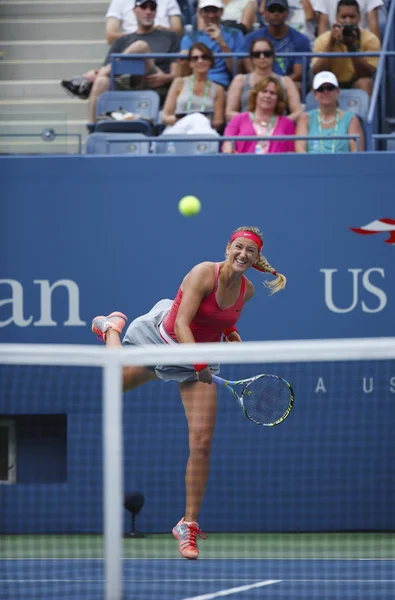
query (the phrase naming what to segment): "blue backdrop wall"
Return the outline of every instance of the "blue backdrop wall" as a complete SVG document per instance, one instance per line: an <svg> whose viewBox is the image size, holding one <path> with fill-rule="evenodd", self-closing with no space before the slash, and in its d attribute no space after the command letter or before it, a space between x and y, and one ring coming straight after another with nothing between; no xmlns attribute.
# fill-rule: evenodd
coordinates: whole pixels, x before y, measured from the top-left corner
<svg viewBox="0 0 395 600"><path fill-rule="evenodd" d="M173 298L183 277L196 262L222 259L230 233L241 224L260 226L265 236L264 253L274 268L288 277L287 289L271 298L261 283L265 277L256 271L250 274L257 293L240 320L240 332L245 340L387 336L395 335L395 202L395 155L383 154L345 156L193 157L69 157L1 158L2 216L0 223L0 342L97 344L90 331L91 317L120 309L131 319L147 311L159 298ZM395 529L392 501L395 484L386 467L395 447L389 424L394 416L395 368L387 364L360 366L348 379L345 365L278 366L297 386L298 408L283 426L262 432L239 417L232 403L222 399L217 427L210 484L202 514L207 528L243 530ZM19 484L0 488L0 495L6 509L0 522L1 531L98 531L101 527L100 374L40 372L41 380L56 381L55 391L26 382L26 372L2 370L3 380L20 382L1 387L0 410L1 415L67 414L67 482ZM183 474L187 452L186 428L175 385L155 383L129 396L125 404L126 488L139 487L148 496L141 523L146 530L166 531L183 511ZM197 195L203 204L200 215L187 219L177 213L178 200L187 193ZM240 458L247 445L249 457L264 456L268 459L258 472ZM339 421L349 421L350 400L358 404L358 423L340 428ZM88 497L95 499L88 512L80 509ZM26 515L26 497L37 499ZM371 236L350 230L368 226ZM65 507L60 515L55 501L61 497ZM218 496L226 507L218 517ZM65 460L57 441L58 460ZM153 425L151 416L160 414L160 420ZM20 453L29 461L35 453ZM380 414L389 416L380 424Z"/></svg>

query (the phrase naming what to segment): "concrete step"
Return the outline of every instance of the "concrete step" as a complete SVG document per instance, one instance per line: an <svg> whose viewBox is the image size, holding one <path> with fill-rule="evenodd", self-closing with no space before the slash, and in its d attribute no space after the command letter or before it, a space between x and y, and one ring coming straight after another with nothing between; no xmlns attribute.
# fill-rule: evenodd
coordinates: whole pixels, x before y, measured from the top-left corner
<svg viewBox="0 0 395 600"><path fill-rule="evenodd" d="M31 115L40 116L40 120L44 120L52 113L59 115L66 121L75 120L88 122L88 102L70 98L64 94L64 98L58 99L40 98L25 100L18 99L0 100L0 111L1 117L0 122L17 119L22 120L31 119Z"/></svg>
<svg viewBox="0 0 395 600"><path fill-rule="evenodd" d="M88 132L86 128L86 122L77 120L66 122L60 119L58 120L49 118L40 120L30 120L0 121L0 153L5 154L14 153L21 154L25 153L42 154L74 153L78 153L80 149L83 151ZM47 131L54 134L48 140Z"/></svg>
<svg viewBox="0 0 395 600"><path fill-rule="evenodd" d="M0 60L0 80L19 80L28 79L32 80L51 79L69 79L75 75L82 74L88 70L100 67L104 58L99 56L91 59L73 59L75 60L63 59L31 60Z"/></svg>
<svg viewBox="0 0 395 600"><path fill-rule="evenodd" d="M66 93L60 84L60 80L56 79L52 80L24 80L16 81L12 80L0 81L0 98L3 100L16 99L28 101L32 99L42 98L44 97L50 99L54 98L63 99L63 100L68 97ZM78 100L82 103L83 101Z"/></svg>
<svg viewBox="0 0 395 600"><path fill-rule="evenodd" d="M71 38L79 40L94 39L105 39L105 21L104 17L81 17L73 18L69 17L53 18L42 17L36 19L0 18L0 24L1 38L4 40L51 40L55 39L62 40L67 40Z"/></svg>
<svg viewBox="0 0 395 600"><path fill-rule="evenodd" d="M103 61L108 51L109 45L103 40L69 40L66 44L64 40L25 41L14 41L0 42L0 51L3 55L3 60L23 60L28 59L32 60L53 59L95 59L99 56L102 57L101 62Z"/></svg>
<svg viewBox="0 0 395 600"><path fill-rule="evenodd" d="M2 18L7 17L20 17L24 18L42 15L47 17L56 16L69 16L71 17L79 15L85 16L90 15L101 17L104 24L105 17L109 4L106 0L67 0L63 1L59 0L35 0L34 2L22 0L2 0L0 3L0 15Z"/></svg>

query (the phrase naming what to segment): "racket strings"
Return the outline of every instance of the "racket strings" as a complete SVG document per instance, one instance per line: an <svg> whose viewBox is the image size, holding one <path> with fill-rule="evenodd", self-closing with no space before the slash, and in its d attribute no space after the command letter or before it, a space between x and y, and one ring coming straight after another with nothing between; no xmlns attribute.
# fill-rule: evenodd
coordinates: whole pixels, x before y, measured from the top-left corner
<svg viewBox="0 0 395 600"><path fill-rule="evenodd" d="M242 399L245 411L249 418L258 423L267 424L271 424L276 422L284 416L288 409L290 404L290 389L283 380L274 378L263 377L253 381L243 390Z"/></svg>

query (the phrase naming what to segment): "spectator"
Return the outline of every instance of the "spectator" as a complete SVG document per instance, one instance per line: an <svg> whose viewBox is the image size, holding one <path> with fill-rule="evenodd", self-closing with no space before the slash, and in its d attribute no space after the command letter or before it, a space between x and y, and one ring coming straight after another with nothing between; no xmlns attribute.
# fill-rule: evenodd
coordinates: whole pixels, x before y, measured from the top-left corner
<svg viewBox="0 0 395 600"><path fill-rule="evenodd" d="M265 25L259 29L247 35L244 41L244 51L250 53L252 44L255 39L264 37L270 40L275 49L276 53L309 52L311 51L309 40L305 35L288 26L285 22L289 14L288 0L262 0L261 7L261 11L268 25ZM301 82L302 78L302 58L296 57L282 57L275 60L273 71L278 75L288 75L295 82ZM252 71L251 59L245 59L245 66L247 71Z"/></svg>
<svg viewBox="0 0 395 600"><path fill-rule="evenodd" d="M252 67L252 72L247 74L238 74L232 81L227 94L226 113L226 117L228 121L234 116L240 112L244 112L248 110L250 91L259 80L269 75L276 76L273 72L273 66L275 59L275 53L273 45L270 41L264 38L260 39L258 38L253 41L250 54ZM302 109L299 92L295 84L289 76L278 76L279 81L283 91L286 104L291 114L287 115L289 119L296 120L302 112Z"/></svg>
<svg viewBox="0 0 395 600"><path fill-rule="evenodd" d="M223 11L221 19L222 24L228 27L239 28L244 35L250 31L256 19L256 0L223 0ZM197 18L197 25L199 30L204 29L204 22L198 13Z"/></svg>
<svg viewBox="0 0 395 600"><path fill-rule="evenodd" d="M361 27L369 30L379 38L380 38L380 32L378 16L379 8L384 5L382 0L358 0L361 22ZM314 0L315 8L318 14L318 35L320 35L331 29L336 22L338 0Z"/></svg>
<svg viewBox="0 0 395 600"><path fill-rule="evenodd" d="M203 43L214 53L235 53L243 51L243 36L240 30L225 27L221 23L221 18L223 11L223 7L222 0L199 0L199 14L203 21L205 27L201 30L184 36L181 41L181 52L186 55L193 43L198 41ZM233 69L232 58L216 58L214 67L209 70L208 78L218 84L226 88L230 85L231 75ZM180 74L184 75L189 66L185 61L181 61L180 70Z"/></svg>
<svg viewBox="0 0 395 600"><path fill-rule="evenodd" d="M92 123L95 119L96 103L98 96L109 89L111 68L110 57L112 53L175 53L179 52L179 38L175 32L166 30L159 30L153 27L157 6L155 0L136 0L134 9L138 24L138 29L135 33L124 36L115 41L111 47L101 69L100 68L95 78L89 98L89 118ZM145 59L145 76L137 76L123 75L116 79L116 89L153 89L158 92L163 101L170 85L175 76L176 62L171 59Z"/></svg>
<svg viewBox="0 0 395 600"><path fill-rule="evenodd" d="M136 32L138 28L137 20L133 9L134 7L133 0L112 0L108 9L106 16L106 39L110 45L117 39L123 35ZM181 12L178 4L176 0L157 0L157 10L154 25L157 29L167 29L175 31L181 38L183 30Z"/></svg>
<svg viewBox="0 0 395 600"><path fill-rule="evenodd" d="M360 150L363 150L364 142L362 129L358 117L348 111L338 109L339 85L336 77L332 72L323 71L315 76L313 82L313 89L319 108L309 111L301 116L298 122L296 134L302 136L330 136L356 134L360 134ZM321 140L296 141L295 147L297 153L323 153L346 152L357 152L357 143L352 140Z"/></svg>
<svg viewBox="0 0 395 600"><path fill-rule="evenodd" d="M307 36L311 43L313 42L316 36L317 24L317 18L315 8L316 0L291 0L291 4L289 6L289 15L286 22L292 28Z"/></svg>
<svg viewBox="0 0 395 600"><path fill-rule="evenodd" d="M224 136L258 136L295 135L295 124L283 115L285 107L284 97L282 88L277 77L270 75L257 82L251 92L248 106L249 112L241 113L234 116L225 128ZM294 152L294 140L284 141L244 141L236 142L236 153L253 153L258 154ZM233 153L233 143L225 140L223 147L223 153Z"/></svg>
<svg viewBox="0 0 395 600"><path fill-rule="evenodd" d="M376 35L358 26L360 19L359 6L357 0L339 0L337 9L336 22L332 27L331 31L326 32L318 37L314 45L314 52L345 52L349 53L350 58L346 57L313 57L313 73L317 74L321 71L332 71L338 79L340 88L355 88L364 89L370 96L373 88L373 80L378 64L378 57L358 57L358 52L380 51L380 40Z"/></svg>
<svg viewBox="0 0 395 600"><path fill-rule="evenodd" d="M203 133L202 128L211 130L211 125L216 129L220 129L224 123L224 116L225 94L223 87L209 80L208 75L209 70L214 64L214 58L210 49L201 42L196 42L191 46L188 56L188 62L191 72L190 77L176 78L171 85L164 104L162 121L169 127L164 132L179 133Z"/></svg>

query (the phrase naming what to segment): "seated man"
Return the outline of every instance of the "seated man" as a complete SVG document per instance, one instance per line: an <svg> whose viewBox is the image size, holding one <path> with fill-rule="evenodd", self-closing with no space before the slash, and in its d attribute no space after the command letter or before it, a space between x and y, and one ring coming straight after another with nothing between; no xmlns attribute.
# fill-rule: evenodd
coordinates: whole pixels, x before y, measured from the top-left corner
<svg viewBox="0 0 395 600"><path fill-rule="evenodd" d="M85 74L82 79L90 84L90 88L86 93L89 98L89 119L91 123L95 121L96 113L96 103L98 96L109 89L111 68L110 57L111 53L123 53L127 54L142 53L179 53L179 38L174 31L155 29L154 24L157 5L155 0L136 0L134 10L139 25L136 33L123 36L114 42L110 49L102 67L98 70L94 70ZM163 102L169 87L175 76L176 68L175 59L164 59L145 59L145 76L138 76L122 75L115 80L115 88L124 90L137 89L152 89L158 92ZM81 97L79 93L73 90L74 80L62 82L63 87L70 92Z"/></svg>
<svg viewBox="0 0 395 600"><path fill-rule="evenodd" d="M106 15L106 39L110 45L117 39L128 33L136 33L138 25L133 8L134 8L133 0L112 0ZM157 0L157 10L154 24L157 29L167 29L175 31L181 38L183 30L180 8L176 0Z"/></svg>
<svg viewBox="0 0 395 600"><path fill-rule="evenodd" d="M312 67L314 74L324 71L330 71L336 75L340 88L357 88L365 90L371 96L373 85L373 79L377 69L378 57L359 57L357 52L379 52L381 47L379 37L363 28L359 28L360 14L357 0L339 0L337 7L336 22L330 31L326 32L318 37L314 45L314 52L348 52L350 57L314 57Z"/></svg>
<svg viewBox="0 0 395 600"><path fill-rule="evenodd" d="M269 39L273 46L276 53L309 52L311 51L309 39L303 34L289 26L285 24L289 14L289 9L288 0L262 0L261 6L260 10L268 24L249 34L245 37L244 44L244 52L250 53L251 47L255 39L260 38L264 38ZM302 80L303 62L301 57L278 57L273 67L273 72L282 76L288 75L295 83L299 84ZM245 67L248 72L252 70L251 60L249 58L244 60Z"/></svg>
<svg viewBox="0 0 395 600"><path fill-rule="evenodd" d="M380 38L380 32L378 16L379 8L384 5L382 0L358 0L360 15L361 19L360 23L362 28L370 30L373 33ZM338 0L314 0L314 7L318 14L318 35L320 35L331 29L336 22L336 17Z"/></svg>
<svg viewBox="0 0 395 600"><path fill-rule="evenodd" d="M192 45L196 42L200 42L204 44L214 53L230 53L243 52L243 35L240 30L226 27L221 24L221 18L223 11L223 5L222 0L199 0L199 14L204 24L204 29L184 36L181 41L181 54L187 54ZM232 58L216 58L214 66L209 70L208 79L226 88L228 87L232 78L232 71L233 69ZM178 75L184 76L188 67L188 61L182 60Z"/></svg>

